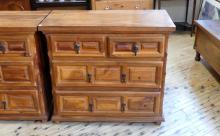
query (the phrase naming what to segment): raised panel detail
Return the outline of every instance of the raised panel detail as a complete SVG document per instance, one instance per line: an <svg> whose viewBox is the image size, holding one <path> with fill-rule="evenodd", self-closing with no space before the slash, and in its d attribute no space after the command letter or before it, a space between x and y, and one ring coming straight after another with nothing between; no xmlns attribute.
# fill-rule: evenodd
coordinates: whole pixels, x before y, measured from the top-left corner
<svg viewBox="0 0 220 136"><path fill-rule="evenodd" d="M34 78L34 73L35 73L33 68L33 64L30 62L7 62L3 63L0 63L0 72L1 70L0 77L0 86L10 86L8 85L15 86L35 86L36 84L36 82Z"/></svg>
<svg viewBox="0 0 220 136"><path fill-rule="evenodd" d="M101 66L95 65L94 67L93 65L94 80L94 84L121 84L120 78L121 78L122 67L120 66L111 66L113 65Z"/></svg>
<svg viewBox="0 0 220 136"><path fill-rule="evenodd" d="M18 90L14 91L14 90L10 92L1 93L0 96L0 100L1 106L0 110L0 114L16 114L20 115L24 114L40 114L40 110L39 106L38 95L36 90L22 91L24 90Z"/></svg>
<svg viewBox="0 0 220 136"><path fill-rule="evenodd" d="M69 95L71 96L58 96L58 112L65 114L66 113L70 113L85 112L89 112L89 98L86 96L75 96Z"/></svg>
<svg viewBox="0 0 220 136"><path fill-rule="evenodd" d="M104 57L106 54L106 47L105 37L100 35L52 35L50 36L51 42L51 47L53 52L53 56L63 56L82 57Z"/></svg>
<svg viewBox="0 0 220 136"><path fill-rule="evenodd" d="M157 34L153 35L135 36L129 36L119 37L113 36L109 37L110 41L109 43L110 57L131 57L135 58L140 57L163 57L164 55L165 37L161 35L156 35Z"/></svg>
<svg viewBox="0 0 220 136"><path fill-rule="evenodd" d="M74 85L77 86L82 86L91 83L88 80L88 66L85 64L78 65L70 64L64 63L66 64L62 64L58 63L60 64L55 64L54 67L56 74L56 83L59 87L59 85L70 86Z"/></svg>
<svg viewBox="0 0 220 136"><path fill-rule="evenodd" d="M142 87L156 88L160 88L162 84L162 71L163 63L161 62L154 62L150 63L151 62L144 64L137 63L131 64L125 64L125 70L127 74L126 75L128 76L127 81L127 85L131 86Z"/></svg>
<svg viewBox="0 0 220 136"><path fill-rule="evenodd" d="M94 109L93 111L96 112L112 112L110 113L116 112L120 112L121 110L121 97L112 97L102 96L99 96L91 98L93 99Z"/></svg>

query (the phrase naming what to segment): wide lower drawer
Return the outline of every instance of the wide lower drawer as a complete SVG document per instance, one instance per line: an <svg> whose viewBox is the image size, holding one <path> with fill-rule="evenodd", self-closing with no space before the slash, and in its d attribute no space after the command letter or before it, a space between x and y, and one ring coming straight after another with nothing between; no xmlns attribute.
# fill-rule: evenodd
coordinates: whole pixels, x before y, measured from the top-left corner
<svg viewBox="0 0 220 136"><path fill-rule="evenodd" d="M34 66L33 62L7 62L1 61L0 64L0 88L1 86L5 87L22 86L36 86L36 83Z"/></svg>
<svg viewBox="0 0 220 136"><path fill-rule="evenodd" d="M10 34L11 35L5 34L0 34L0 57L3 58L5 57L7 59L9 57L31 57L34 52L35 46L35 41L34 36L30 35L26 35Z"/></svg>
<svg viewBox="0 0 220 136"><path fill-rule="evenodd" d="M159 115L160 105L160 92L139 92L131 93L133 92L128 93L122 92L124 93L116 92L115 93L109 92L84 92L76 93L73 92L69 93L60 93L55 95L56 99L55 108L57 114L60 115L89 115L94 116L92 115L113 116L146 116Z"/></svg>
<svg viewBox="0 0 220 136"><path fill-rule="evenodd" d="M134 87L157 88L161 88L162 84L163 72L163 62L159 61L147 62L103 62L78 62L80 61L75 62L71 61L72 62L57 62L57 61L53 63L53 77L56 87L60 87L89 86L102 86L107 87L105 86L118 87Z"/></svg>
<svg viewBox="0 0 220 136"><path fill-rule="evenodd" d="M21 90L1 90L0 95L0 116L1 114L5 114L9 115L12 114L12 115L16 114L23 115L35 115L40 114L39 106L38 93L36 90L31 90L27 91Z"/></svg>

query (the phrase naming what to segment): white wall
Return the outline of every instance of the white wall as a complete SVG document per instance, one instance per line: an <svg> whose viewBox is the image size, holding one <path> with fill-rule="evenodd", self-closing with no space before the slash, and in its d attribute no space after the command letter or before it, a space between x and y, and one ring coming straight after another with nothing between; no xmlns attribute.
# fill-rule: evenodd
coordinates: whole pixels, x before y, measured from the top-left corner
<svg viewBox="0 0 220 136"><path fill-rule="evenodd" d="M183 22L185 21L186 5L186 1L188 0L172 0L166 1L164 0L161 5L161 9L166 9L170 15L174 22ZM188 15L188 23L190 23L191 25L192 20L191 22L192 14L193 4L193 0L190 0L190 3ZM197 20L198 14L198 13L200 9L201 0L196 0L197 4L196 13L195 17Z"/></svg>

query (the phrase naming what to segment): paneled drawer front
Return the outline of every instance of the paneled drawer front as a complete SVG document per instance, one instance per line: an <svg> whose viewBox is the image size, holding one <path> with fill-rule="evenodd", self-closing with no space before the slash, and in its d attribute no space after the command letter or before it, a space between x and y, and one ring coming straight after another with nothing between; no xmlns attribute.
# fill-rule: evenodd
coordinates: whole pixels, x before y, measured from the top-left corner
<svg viewBox="0 0 220 136"><path fill-rule="evenodd" d="M87 96L76 95L78 94L74 95L58 95L57 98L57 104L58 110L57 108L58 114L64 115L68 115L68 114L72 115L74 113L89 113L89 97Z"/></svg>
<svg viewBox="0 0 220 136"><path fill-rule="evenodd" d="M73 63L67 62L61 63L62 62L58 63L54 63L53 65L54 77L53 77L55 82L57 86L86 86L91 84L91 78L92 78L90 73L89 72L89 66L85 63Z"/></svg>
<svg viewBox="0 0 220 136"><path fill-rule="evenodd" d="M116 63L112 62L87 62L89 63L83 62L54 62L53 66L53 70L54 74L53 75L55 80L55 84L57 87L78 86L100 86L107 87L105 86L118 87L135 87L156 88L160 88L162 84L162 76L163 62L157 61L159 62L146 62L142 63L134 62L127 63L121 62Z"/></svg>
<svg viewBox="0 0 220 136"><path fill-rule="evenodd" d="M122 37L117 36L113 36L109 37L109 45L110 57L131 57L135 58L144 57L163 57L164 55L165 38L163 35L159 35L155 34L156 35L147 35L139 37L137 36L120 36Z"/></svg>
<svg viewBox="0 0 220 136"><path fill-rule="evenodd" d="M92 35L94 34L88 35L75 35L62 34L58 35L51 35L50 38L52 54L54 56L64 56L83 57L105 57L106 53L106 44L105 37L101 35Z"/></svg>
<svg viewBox="0 0 220 136"><path fill-rule="evenodd" d="M118 0L116 1L112 0L114 1L102 0L96 0L95 3L95 9L98 10L135 10L152 9L153 7L153 1L151 0Z"/></svg>
<svg viewBox="0 0 220 136"><path fill-rule="evenodd" d="M36 86L36 84L34 76L34 67L32 62L0 62L0 86Z"/></svg>
<svg viewBox="0 0 220 136"><path fill-rule="evenodd" d="M158 93L145 93L147 94L139 95L128 95L124 97L125 110L124 113L130 115L134 116L143 115L143 116L150 115L159 114L160 100L160 94Z"/></svg>
<svg viewBox="0 0 220 136"><path fill-rule="evenodd" d="M140 63L126 64L124 65L125 69L126 77L126 81L125 81L128 86L142 87L157 88L161 88L162 84L163 70L163 62L159 62L161 61L157 62L150 62L142 64Z"/></svg>
<svg viewBox="0 0 220 136"><path fill-rule="evenodd" d="M157 115L159 114L160 100L160 93L158 92L134 92L136 93L128 92L124 93L118 91L114 93L110 92L100 92L94 91L96 92L81 91L80 93L76 92L66 93L61 93L56 94L56 99L57 109L56 110L59 115L85 115L94 116L98 115L105 116L148 116Z"/></svg>
<svg viewBox="0 0 220 136"><path fill-rule="evenodd" d="M32 38L33 37L26 36L12 35L8 36L4 36L0 35L0 57L29 57L33 54L31 45L36 43L35 42Z"/></svg>
<svg viewBox="0 0 220 136"><path fill-rule="evenodd" d="M93 107L92 111L95 113L120 113L121 111L121 97L119 96L94 96L96 97L92 97L92 101Z"/></svg>
<svg viewBox="0 0 220 136"><path fill-rule="evenodd" d="M0 92L0 114L20 114L18 115L27 114L40 114L39 106L38 95L36 90L26 91L21 91L17 90L17 92L13 91L13 92L8 91L4 93L2 92Z"/></svg>

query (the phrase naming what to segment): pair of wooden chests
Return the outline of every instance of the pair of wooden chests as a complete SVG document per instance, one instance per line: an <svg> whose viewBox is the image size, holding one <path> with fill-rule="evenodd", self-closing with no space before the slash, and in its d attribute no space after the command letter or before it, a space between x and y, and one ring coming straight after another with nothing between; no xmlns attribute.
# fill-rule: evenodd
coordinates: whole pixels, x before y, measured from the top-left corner
<svg viewBox="0 0 220 136"><path fill-rule="evenodd" d="M165 10L131 11L122 11L116 10L114 11L42 11L0 12L0 119L5 120L38 120L47 121L50 111L52 111L52 120L57 122L62 121L115 121L138 122L153 122L160 123L163 119L163 101L168 39L169 33L175 31L175 26Z"/></svg>

